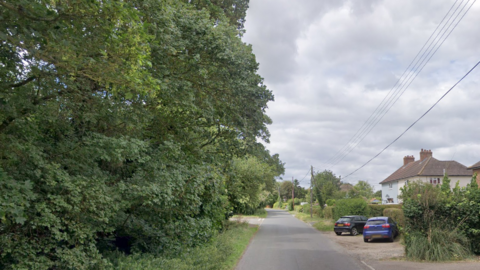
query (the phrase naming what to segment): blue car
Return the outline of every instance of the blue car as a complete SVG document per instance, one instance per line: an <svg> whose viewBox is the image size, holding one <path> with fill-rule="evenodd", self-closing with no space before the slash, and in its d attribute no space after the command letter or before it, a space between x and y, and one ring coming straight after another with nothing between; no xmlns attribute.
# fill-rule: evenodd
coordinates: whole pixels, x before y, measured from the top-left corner
<svg viewBox="0 0 480 270"><path fill-rule="evenodd" d="M388 217L373 217L369 219L365 225L363 230L363 234L364 242L367 242L372 239L387 239L391 242L393 242L395 237L398 235L398 227L396 222L392 218Z"/></svg>

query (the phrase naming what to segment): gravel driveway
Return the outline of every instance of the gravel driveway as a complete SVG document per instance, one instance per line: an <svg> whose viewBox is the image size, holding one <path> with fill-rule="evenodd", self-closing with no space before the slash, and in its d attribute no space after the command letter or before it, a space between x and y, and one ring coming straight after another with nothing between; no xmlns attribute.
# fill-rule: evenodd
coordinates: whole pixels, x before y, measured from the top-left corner
<svg viewBox="0 0 480 270"><path fill-rule="evenodd" d="M365 260L377 260L400 259L404 259L404 246L399 243L399 237L397 237L393 243L385 240L376 240L369 242L363 242L363 236L360 234L356 236L352 236L348 234L343 234L338 236L333 232L321 232L333 241L339 244L343 247L349 252L360 257L360 259Z"/></svg>

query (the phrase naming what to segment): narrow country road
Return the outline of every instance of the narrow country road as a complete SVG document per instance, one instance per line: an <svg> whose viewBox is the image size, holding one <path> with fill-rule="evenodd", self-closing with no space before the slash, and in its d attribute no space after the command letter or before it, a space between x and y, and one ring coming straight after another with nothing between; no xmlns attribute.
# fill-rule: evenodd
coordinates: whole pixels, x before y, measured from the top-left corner
<svg viewBox="0 0 480 270"><path fill-rule="evenodd" d="M297 219L287 212L280 210L274 210L268 209L268 216L263 222L239 263L236 270L254 270L258 269L265 270L269 269L276 270L306 270L311 269L334 270L342 270L369 269L359 261L346 253L342 253L341 247L332 242L316 230L303 222Z"/></svg>

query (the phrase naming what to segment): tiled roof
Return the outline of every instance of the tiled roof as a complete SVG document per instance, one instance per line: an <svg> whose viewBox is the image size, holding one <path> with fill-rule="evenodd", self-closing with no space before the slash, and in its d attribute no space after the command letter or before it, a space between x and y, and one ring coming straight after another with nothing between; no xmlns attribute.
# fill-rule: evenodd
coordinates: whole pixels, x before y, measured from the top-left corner
<svg viewBox="0 0 480 270"><path fill-rule="evenodd" d="M380 184L398 180L412 177L417 176L439 176L443 177L444 173L444 168L449 176L472 176L472 171L468 170L467 167L455 161L440 161L432 157L425 158L426 159L408 163L408 164L401 167L396 171L380 183Z"/></svg>
<svg viewBox="0 0 480 270"><path fill-rule="evenodd" d="M480 168L480 161L478 162L473 165L467 168L470 169L476 169Z"/></svg>

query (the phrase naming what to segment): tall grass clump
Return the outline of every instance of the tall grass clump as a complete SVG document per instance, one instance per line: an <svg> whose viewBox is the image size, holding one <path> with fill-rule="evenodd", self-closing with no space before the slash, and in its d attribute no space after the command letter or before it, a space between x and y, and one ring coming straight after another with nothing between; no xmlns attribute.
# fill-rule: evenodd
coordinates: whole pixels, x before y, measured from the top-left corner
<svg viewBox="0 0 480 270"><path fill-rule="evenodd" d="M407 259L418 261L449 261L462 260L471 256L470 243L467 237L461 232L455 229L434 227L428 235L417 232L412 233L405 238L406 247L405 250Z"/></svg>

